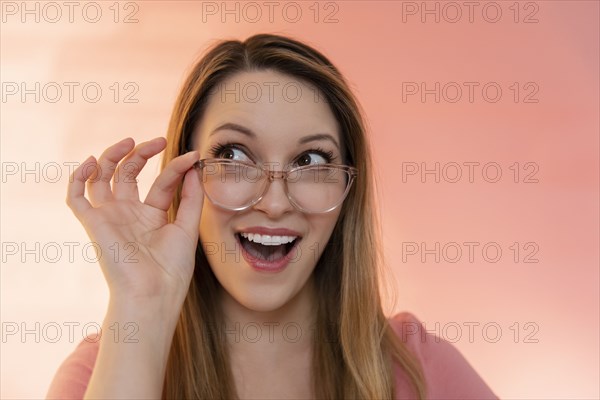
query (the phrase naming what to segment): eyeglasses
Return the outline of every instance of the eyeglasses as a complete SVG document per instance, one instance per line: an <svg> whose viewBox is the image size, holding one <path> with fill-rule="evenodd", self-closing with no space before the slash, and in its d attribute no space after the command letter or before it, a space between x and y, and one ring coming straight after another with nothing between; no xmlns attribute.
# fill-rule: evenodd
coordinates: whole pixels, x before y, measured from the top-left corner
<svg viewBox="0 0 600 400"><path fill-rule="evenodd" d="M212 203L227 210L240 211L247 209L260 201L266 193L272 181L277 178L285 180L285 192L291 204L299 210L306 213L324 213L332 211L341 204L346 197L353 182L358 173L357 169L351 166L332 164L314 164L298 167L284 171L270 171L266 168L252 163L226 159L201 159L193 165L200 171L200 181L205 194Z"/></svg>

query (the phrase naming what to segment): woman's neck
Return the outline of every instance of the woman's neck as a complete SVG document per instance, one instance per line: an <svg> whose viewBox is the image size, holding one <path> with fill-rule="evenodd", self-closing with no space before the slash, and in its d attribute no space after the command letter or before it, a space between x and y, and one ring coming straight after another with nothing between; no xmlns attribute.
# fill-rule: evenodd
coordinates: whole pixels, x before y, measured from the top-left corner
<svg viewBox="0 0 600 400"><path fill-rule="evenodd" d="M314 282L312 276L297 294L285 304L279 308L266 312L251 310L239 303L221 287L220 301L224 318L225 329L223 333L227 340L231 355L274 354L284 355L289 352L306 352L312 348L313 327L316 321L316 315Z"/></svg>

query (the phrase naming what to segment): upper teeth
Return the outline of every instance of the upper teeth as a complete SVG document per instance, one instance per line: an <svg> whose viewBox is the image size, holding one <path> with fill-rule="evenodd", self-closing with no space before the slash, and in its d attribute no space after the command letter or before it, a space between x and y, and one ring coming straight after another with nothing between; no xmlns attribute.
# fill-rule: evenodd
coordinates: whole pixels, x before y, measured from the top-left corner
<svg viewBox="0 0 600 400"><path fill-rule="evenodd" d="M295 240L298 236L293 236L263 235L255 233L241 233L241 236L251 241L265 245L279 245L289 243Z"/></svg>

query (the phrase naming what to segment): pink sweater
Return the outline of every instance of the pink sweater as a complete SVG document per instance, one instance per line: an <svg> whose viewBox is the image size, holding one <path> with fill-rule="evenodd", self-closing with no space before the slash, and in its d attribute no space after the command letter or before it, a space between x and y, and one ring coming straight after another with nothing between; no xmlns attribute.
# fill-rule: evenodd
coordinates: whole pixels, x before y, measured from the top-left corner
<svg viewBox="0 0 600 400"><path fill-rule="evenodd" d="M396 315L389 320L394 330L401 339L416 356L423 366L428 394L427 399L499 399L468 362L452 344L427 332L421 323L412 313L403 312ZM90 342L83 340L71 354L66 358L57 371L47 394L47 399L83 399L95 362L99 347L99 342ZM408 380L399 367L395 365L396 394L395 399L408 399L413 398L408 388Z"/></svg>

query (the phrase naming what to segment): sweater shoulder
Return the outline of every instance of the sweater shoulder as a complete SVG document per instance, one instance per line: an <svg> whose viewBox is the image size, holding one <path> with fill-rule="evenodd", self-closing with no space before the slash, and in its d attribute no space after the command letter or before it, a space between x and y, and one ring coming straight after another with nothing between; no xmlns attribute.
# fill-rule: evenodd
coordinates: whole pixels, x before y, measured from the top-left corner
<svg viewBox="0 0 600 400"><path fill-rule="evenodd" d="M414 313L404 311L396 314L387 320L398 337L415 357L422 367L424 375L428 399L499 399L467 360L453 344L427 330L425 325ZM396 377L397 387L407 380L402 371L396 368Z"/></svg>

